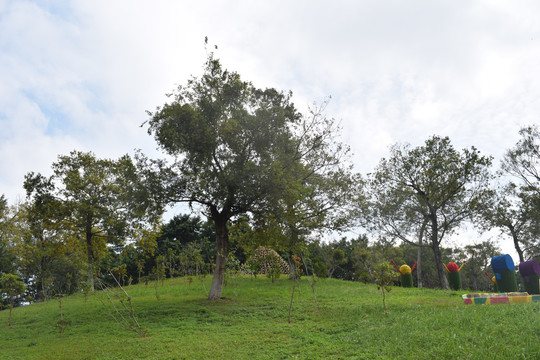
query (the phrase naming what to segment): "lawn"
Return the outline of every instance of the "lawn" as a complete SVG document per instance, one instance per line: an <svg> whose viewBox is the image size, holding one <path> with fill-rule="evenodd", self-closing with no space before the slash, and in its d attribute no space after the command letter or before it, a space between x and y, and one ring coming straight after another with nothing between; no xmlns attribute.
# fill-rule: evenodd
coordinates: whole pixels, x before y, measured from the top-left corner
<svg viewBox="0 0 540 360"><path fill-rule="evenodd" d="M59 303L55 300L14 309L12 329L7 328L9 310L0 311L0 359L378 359L540 359L540 303L474 306L464 305L461 296L464 292L394 287L386 297L388 312L384 314L381 294L376 286L330 279L319 280L315 287L318 302L315 302L310 285L305 279L301 283L301 293L295 293L291 323L288 322L292 283L284 277L273 283L269 279L244 277L230 282L223 292L224 300L207 301L204 288L198 278L191 285L183 278L171 279L158 284L127 286L139 324L148 330L148 336L141 338L134 332L122 328L110 315L111 306L105 306L98 299L107 300L100 291L85 299L82 293L63 299L63 317L71 322L61 337L55 325L60 318ZM208 276L204 281L207 290L211 280Z"/></svg>

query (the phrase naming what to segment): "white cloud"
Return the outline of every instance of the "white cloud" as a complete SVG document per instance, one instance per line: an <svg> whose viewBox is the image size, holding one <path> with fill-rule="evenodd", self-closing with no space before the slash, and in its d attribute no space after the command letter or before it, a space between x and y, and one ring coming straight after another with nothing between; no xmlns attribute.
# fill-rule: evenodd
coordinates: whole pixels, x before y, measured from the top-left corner
<svg viewBox="0 0 540 360"><path fill-rule="evenodd" d="M61 4L51 1L0 0L0 149L5 156L0 160L0 190L11 199L22 192L22 178L27 171L46 171L57 156L75 148L94 152L100 156L115 157L139 147L154 152L154 141L139 126L146 118L145 110L151 110L165 101L164 94L201 71L206 54L202 41L207 35L225 65L261 87L274 87L295 92L295 103L301 108L332 95L328 114L343 121L344 137L355 153L356 168L364 173L372 170L393 142L408 142L416 146L433 134L449 136L458 148L476 145L482 152L500 157L517 139L520 126L538 122L540 107L540 24L537 20L540 4L535 1L472 1L458 5L450 2L400 1L282 1L264 2L242 1L69 1Z"/></svg>

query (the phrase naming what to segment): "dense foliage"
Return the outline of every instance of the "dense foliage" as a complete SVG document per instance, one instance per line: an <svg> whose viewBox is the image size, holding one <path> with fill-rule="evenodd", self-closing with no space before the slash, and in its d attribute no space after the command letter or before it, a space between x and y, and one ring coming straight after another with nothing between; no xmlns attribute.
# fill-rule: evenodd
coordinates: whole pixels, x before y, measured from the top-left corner
<svg viewBox="0 0 540 360"><path fill-rule="evenodd" d="M172 100L149 114L148 131L155 139L161 150L174 160L169 162L162 159L150 160L141 156L141 164L154 189L156 201L163 204L182 203L197 205L214 225L216 233L216 261L209 299L220 299L230 244L229 223L241 216L259 229L269 229L286 240L291 250L310 232L317 229L334 229L347 227L351 206L356 196L358 180L345 160L349 149L336 140L336 124L334 120L326 118L320 109L312 109L308 115L301 114L292 102L292 94L280 92L274 89L261 89L241 79L239 74L225 69L211 52L205 64L203 76L188 81L186 86L180 86L171 96Z"/></svg>
<svg viewBox="0 0 540 360"><path fill-rule="evenodd" d="M421 246L423 242L430 247L436 260L437 270L440 286L447 289L448 283L443 266L442 255L440 248L444 240L458 230L462 223L477 216L489 193L488 188L490 177L489 168L491 164L491 159L482 155L473 147L460 152L454 149L449 138L433 137L425 141L425 145L413 148L407 145L391 147L391 156L387 159L382 159L371 179L372 195L373 200L369 215L380 230L404 241Z"/></svg>
<svg viewBox="0 0 540 360"><path fill-rule="evenodd" d="M447 137L433 136L417 147L396 143L374 171L364 180L351 169L348 145L340 143L338 122L324 115L325 102L302 115L292 101L292 94L270 89L260 89L228 70L210 52L201 78L193 78L170 95L171 101L149 113L148 130L166 156L153 160L138 152L135 163L128 154L117 159L98 159L93 153L76 151L61 156L52 164L50 177L29 171L23 184L28 196L23 203L9 204L4 195L0 195L0 275L13 274L25 284L25 293L14 302L7 294L0 298L3 307L27 301L40 301L80 291L91 292L97 278L101 284L131 284L184 276L189 279L214 274L208 298L219 299L228 269L243 269L246 273L269 272L250 263L262 246L282 261L278 269L292 268L294 258L304 274L317 278L331 278L376 283L378 263L417 264L413 273L415 287L448 288L443 263L467 261L459 275L464 289L490 290L489 259L501 252L491 241L473 242L460 248L449 246L448 237L470 224L482 231L498 229L513 243L521 261L540 257L540 133L535 126L522 128L520 141L507 152L499 172L491 172L491 158L480 154L476 147L456 151ZM186 202L192 213L177 214L163 223L165 205ZM359 226L363 235L335 240L337 232ZM511 182L503 183L502 174L513 176ZM498 178L497 187L489 181Z"/></svg>

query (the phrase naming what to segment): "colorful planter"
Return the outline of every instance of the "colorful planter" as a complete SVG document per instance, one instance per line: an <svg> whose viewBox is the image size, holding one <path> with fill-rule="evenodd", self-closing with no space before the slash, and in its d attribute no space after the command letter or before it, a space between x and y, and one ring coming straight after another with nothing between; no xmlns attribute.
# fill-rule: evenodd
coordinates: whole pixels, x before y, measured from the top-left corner
<svg viewBox="0 0 540 360"><path fill-rule="evenodd" d="M528 261L522 262L519 265L519 271L524 281L525 290L530 294L540 294L540 282L539 278L540 272L540 266L537 261L533 259Z"/></svg>
<svg viewBox="0 0 540 360"><path fill-rule="evenodd" d="M525 292L509 292L507 293L481 293L465 294L462 296L463 300L466 305L471 304L478 305L501 304L508 304L525 303L540 302L540 295L530 295Z"/></svg>
<svg viewBox="0 0 540 360"><path fill-rule="evenodd" d="M410 267L405 264L400 267L399 272L400 270L400 278L401 286L404 287L413 287L413 282L412 271Z"/></svg>
<svg viewBox="0 0 540 360"><path fill-rule="evenodd" d="M518 289L516 278L515 269L513 261L510 255L506 254L501 256L493 257L491 260L491 266L496 278L497 288L502 292L516 292Z"/></svg>
<svg viewBox="0 0 540 360"><path fill-rule="evenodd" d="M464 266L465 262L459 268L456 263L452 262L451 262L447 264L448 265L443 264L447 272L447 276L450 288L453 290L459 290L462 288L461 275L460 271L463 266Z"/></svg>
<svg viewBox="0 0 540 360"><path fill-rule="evenodd" d="M412 268L405 264L404 264L400 267L397 266L393 259L391 259L392 264L393 264L400 274L400 282L402 287L413 287L413 278L412 273L417 263L416 261Z"/></svg>

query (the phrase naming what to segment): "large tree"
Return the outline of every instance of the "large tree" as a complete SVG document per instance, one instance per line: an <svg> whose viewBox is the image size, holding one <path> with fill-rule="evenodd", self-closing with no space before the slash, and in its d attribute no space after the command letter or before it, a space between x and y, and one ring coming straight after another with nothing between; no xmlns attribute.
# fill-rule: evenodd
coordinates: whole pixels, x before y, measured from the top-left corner
<svg viewBox="0 0 540 360"><path fill-rule="evenodd" d="M540 194L540 132L537 126L530 126L520 129L519 133L521 137L513 148L509 149L504 156L501 167L503 171L520 179L526 187L536 191Z"/></svg>
<svg viewBox="0 0 540 360"><path fill-rule="evenodd" d="M213 222L216 230L216 263L209 299L219 299L221 294L229 245L228 221L242 214L249 214L256 222L279 224L289 228L294 226L293 222L300 218L318 222L320 226L326 226L329 222L338 223L340 209L336 198L344 192L342 185L349 182L341 180L351 178L349 170L340 161L347 150L338 143L330 143L334 123L317 112L305 117L292 104L290 93L283 93L273 89L260 89L241 79L238 73L223 69L219 60L211 53L206 61L202 78L193 78L171 95L172 101L150 113L149 130L163 151L174 159L170 165L163 160L150 161L141 157L141 163L148 166L141 174L147 181L150 191L160 195L156 202L198 204ZM307 211L308 207L319 211Z"/></svg>
<svg viewBox="0 0 540 360"><path fill-rule="evenodd" d="M495 228L499 228L503 234L511 237L520 262L524 262L527 255L533 255L540 248L537 243L538 229L540 219L538 219L539 212L536 193L525 189L529 186L519 188L513 183L508 183L492 192L491 200L480 210L483 217L481 224L483 229L488 230Z"/></svg>
<svg viewBox="0 0 540 360"><path fill-rule="evenodd" d="M385 186L383 175L379 172L371 175L370 183L371 201L367 203L369 206L362 209L364 213L363 217L366 222L365 226L383 237L387 237L400 240L416 247L417 254L416 257L417 264L416 268L417 286L422 287L424 283L423 278L423 259L422 254L424 248L429 248L429 244L425 240L428 235L428 228L429 218L420 215L422 211L410 196L410 189L405 187L393 186Z"/></svg>
<svg viewBox="0 0 540 360"><path fill-rule="evenodd" d="M33 210L39 213L32 217L40 220L38 233L48 232L49 234L61 231L61 236L77 239L83 247L88 267L88 282L92 290L97 261L105 253L107 244L122 242L131 235L130 231L139 226L143 226L145 217L141 212L137 202L133 201L138 190L135 167L128 155L124 156L117 160L99 159L92 153L74 151L68 156L59 156L58 161L52 164L53 175L49 177L33 173L26 174L24 185Z"/></svg>
<svg viewBox="0 0 540 360"><path fill-rule="evenodd" d="M516 249L522 262L524 260L523 253L533 256L540 256L540 244L538 240L540 233L540 133L539 128L535 125L522 128L519 132L521 136L515 146L506 152L501 165L502 173L514 176L518 181L515 185L512 181L506 188L511 190L500 193L499 197L511 205L507 207L503 206L494 207L493 215L505 215L494 219L499 221L493 225L508 229L512 235ZM512 228L514 223L520 227L521 234L515 235ZM526 249L521 249L520 242Z"/></svg>
<svg viewBox="0 0 540 360"><path fill-rule="evenodd" d="M425 237L435 256L440 286L447 289L448 285L442 260L441 247L443 240L458 229L462 223L477 213L478 207L487 192L487 186L490 178L489 169L492 159L480 155L479 151L473 147L459 152L454 149L448 137L433 136L422 146L412 148L408 145L396 145L391 148L391 155L388 159L382 158L372 177L371 182L374 198L373 206L375 219L384 231L388 231L392 236L420 245L414 240Z"/></svg>
<svg viewBox="0 0 540 360"><path fill-rule="evenodd" d="M37 300L46 300L55 293L70 294L78 289L77 284L81 276L84 262L84 253L77 239L73 234L54 214L58 208L59 203L55 201L41 197L40 201L36 200L22 204L19 208L17 222L19 237L14 241L14 245L18 260L19 271L28 286L27 293Z"/></svg>

